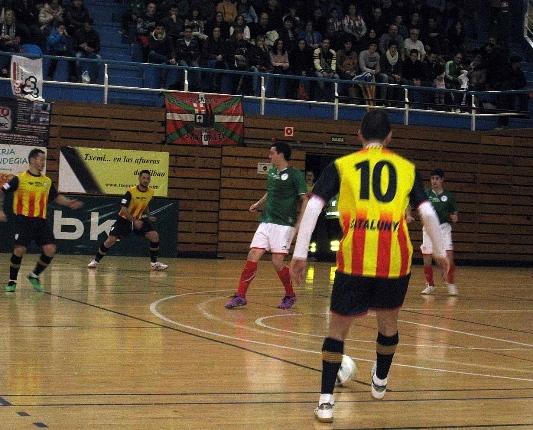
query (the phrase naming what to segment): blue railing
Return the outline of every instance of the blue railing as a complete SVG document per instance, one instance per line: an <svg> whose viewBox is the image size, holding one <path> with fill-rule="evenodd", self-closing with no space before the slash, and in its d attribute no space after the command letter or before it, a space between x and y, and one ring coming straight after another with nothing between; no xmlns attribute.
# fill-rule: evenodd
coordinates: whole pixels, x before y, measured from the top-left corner
<svg viewBox="0 0 533 430"><path fill-rule="evenodd" d="M55 76L45 82L43 94L47 100L72 100L104 103L108 102L162 106L162 94L171 86L171 90L241 94L245 93L245 109L248 114L294 116L294 106L298 107L298 116L312 116L335 119L359 119L369 107L379 105L391 111L394 121L406 124L428 124L475 129L492 128L498 117L528 117L529 90L511 91L489 91L481 92L346 80L222 69L91 59L81 59L44 55L43 60L43 74L47 74L51 61L57 61ZM322 101L311 101L290 99L286 96L288 88L294 89L302 85L309 95L311 86ZM72 70L89 72L92 83L82 83L66 82ZM0 92L7 92L5 78L0 83ZM71 61L77 61L76 67L68 67ZM352 90L350 96L350 88L356 88L356 98ZM496 109L495 105L503 105L505 109ZM0 53L4 58L10 54ZM493 107L487 109L489 102ZM434 118L428 121L428 115ZM384 93L387 97L381 98Z"/></svg>

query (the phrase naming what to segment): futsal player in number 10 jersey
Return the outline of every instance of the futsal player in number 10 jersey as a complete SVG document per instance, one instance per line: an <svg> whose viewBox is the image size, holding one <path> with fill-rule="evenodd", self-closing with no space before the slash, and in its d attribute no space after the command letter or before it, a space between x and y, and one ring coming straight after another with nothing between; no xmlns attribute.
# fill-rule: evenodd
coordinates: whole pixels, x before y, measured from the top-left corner
<svg viewBox="0 0 533 430"><path fill-rule="evenodd" d="M366 314L370 308L376 311L378 331L376 343L376 359L371 374L371 395L380 400L385 394L389 371L399 338L397 319L406 294L411 270L412 247L405 217L405 211L409 203L418 208L422 220L433 242L435 259L447 269L448 263L440 234L438 218L424 191L423 185L413 163L387 149L392 135L389 119L384 111L372 110L366 114L361 124L359 136L363 144L363 149L340 158L326 168L315 185L302 219L291 266L292 275L295 282L301 282L304 276L309 243L317 219L325 203L338 194L339 221L342 229L342 237L337 255L337 266L331 298L329 328L322 349L322 374L321 393L315 415L320 422L331 422L333 418L333 390L344 352L344 342L354 318Z"/></svg>

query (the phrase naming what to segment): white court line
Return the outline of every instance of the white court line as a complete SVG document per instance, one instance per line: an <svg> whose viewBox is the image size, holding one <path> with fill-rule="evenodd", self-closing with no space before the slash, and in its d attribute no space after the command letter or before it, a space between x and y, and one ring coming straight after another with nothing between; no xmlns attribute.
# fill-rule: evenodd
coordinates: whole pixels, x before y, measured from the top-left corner
<svg viewBox="0 0 533 430"><path fill-rule="evenodd" d="M236 337L201 329L190 325L180 323L165 316L157 310L158 305L163 302L169 300L188 295L200 294L197 292L194 293L188 293L177 295L172 295L158 300L150 304L150 311L158 318L168 323L182 328L217 337L247 343L301 352L316 354L321 354L320 351L309 350L264 342ZM533 382L533 379L527 378L521 378L479 373L443 369L393 363L393 366L432 371L436 372L449 373L472 376L519 381ZM357 360L373 363L375 361L356 357ZM214 292L229 291L225 290L207 291L210 293Z"/></svg>
<svg viewBox="0 0 533 430"><path fill-rule="evenodd" d="M263 321L274 318L283 317L313 315L327 315L326 313L322 314L316 314L310 313L306 314L298 313L292 313L288 314L267 316L256 319L255 323L258 325L271 330L283 332L300 336L306 336L310 337L323 338L325 335L316 335L308 333L294 331L277 328L266 324ZM434 348L459 349L470 350L493 351L514 351L529 350L529 348L504 348L474 347L454 346L443 344L430 344L406 343L402 341L401 346L408 346ZM352 341L364 343L370 343L375 344L375 341L371 341L354 338L346 338L347 341Z"/></svg>

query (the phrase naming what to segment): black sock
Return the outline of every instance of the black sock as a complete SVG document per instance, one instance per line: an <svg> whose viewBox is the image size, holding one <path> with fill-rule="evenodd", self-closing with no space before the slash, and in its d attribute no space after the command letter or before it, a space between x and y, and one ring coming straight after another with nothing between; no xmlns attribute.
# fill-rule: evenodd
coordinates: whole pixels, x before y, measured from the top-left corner
<svg viewBox="0 0 533 430"><path fill-rule="evenodd" d="M22 257L19 257L13 254L12 255L10 261L10 282L13 281L13 283L16 282L22 259Z"/></svg>
<svg viewBox="0 0 533 430"><path fill-rule="evenodd" d="M326 337L324 341L322 349L322 364L323 368L322 373L321 394L333 394L333 392L338 372L341 365L344 348L344 342L332 338Z"/></svg>
<svg viewBox="0 0 533 430"><path fill-rule="evenodd" d="M102 243L95 257L95 261L98 262L105 256L109 249L110 248L105 247L104 243Z"/></svg>
<svg viewBox="0 0 533 430"><path fill-rule="evenodd" d="M159 242L150 242L150 258L152 263L153 263L157 262L158 258L159 250Z"/></svg>
<svg viewBox="0 0 533 430"><path fill-rule="evenodd" d="M46 256L45 254L41 254L41 255L33 271L33 274L38 277L48 266L52 260L54 258L52 257Z"/></svg>
<svg viewBox="0 0 533 430"><path fill-rule="evenodd" d="M398 332L394 335L390 336L385 336L380 333L378 333L376 344L376 353L377 357L376 364L376 375L379 379L383 379L387 378L387 377L399 339Z"/></svg>

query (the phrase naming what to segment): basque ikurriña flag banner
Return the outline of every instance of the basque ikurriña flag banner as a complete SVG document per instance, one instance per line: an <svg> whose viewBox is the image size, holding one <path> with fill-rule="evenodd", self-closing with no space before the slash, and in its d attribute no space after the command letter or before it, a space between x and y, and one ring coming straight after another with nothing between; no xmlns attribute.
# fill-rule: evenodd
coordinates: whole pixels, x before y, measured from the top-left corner
<svg viewBox="0 0 533 430"><path fill-rule="evenodd" d="M180 93L174 92L165 94L166 115L166 143L171 144L202 145L236 145L242 143L244 131L242 96L235 96L199 93Z"/></svg>

